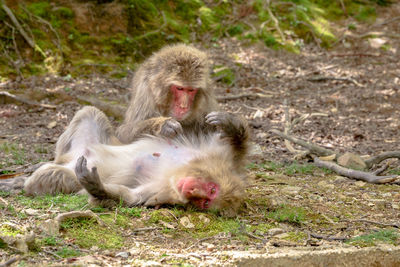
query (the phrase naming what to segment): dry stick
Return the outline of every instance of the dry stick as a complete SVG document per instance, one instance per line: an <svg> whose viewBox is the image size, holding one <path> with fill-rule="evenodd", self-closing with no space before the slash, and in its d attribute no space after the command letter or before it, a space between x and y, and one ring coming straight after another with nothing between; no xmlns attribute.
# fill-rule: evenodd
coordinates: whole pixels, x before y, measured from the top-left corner
<svg viewBox="0 0 400 267"><path fill-rule="evenodd" d="M14 257L10 259L5 262L0 264L0 267L7 267L16 262L22 259L20 258L22 257Z"/></svg>
<svg viewBox="0 0 400 267"><path fill-rule="evenodd" d="M314 233L309 233L311 237L319 239L322 239L330 241L344 241L348 240L348 238L342 237L335 237L323 235L319 235Z"/></svg>
<svg viewBox="0 0 400 267"><path fill-rule="evenodd" d="M25 98L20 96L15 95L5 91L0 91L0 97L2 96L7 97L19 102L29 105L33 106L37 106L45 108L55 109L56 107L56 106L48 104L44 104L31 100Z"/></svg>
<svg viewBox="0 0 400 267"><path fill-rule="evenodd" d="M346 220L344 221L351 222L362 222L366 223L375 224L383 226L393 227L396 228L400 228L400 223L383 223L369 220L365 219L357 219L355 220Z"/></svg>
<svg viewBox="0 0 400 267"><path fill-rule="evenodd" d="M307 79L308 81L315 82L323 81L327 80L331 80L346 81L350 82L360 87L364 87L365 86L359 83L353 79L349 78L337 77L317 76L316 77L312 77Z"/></svg>
<svg viewBox="0 0 400 267"><path fill-rule="evenodd" d="M285 122L284 133L288 135L290 134L292 127L290 115L289 111L289 107L288 100L286 99L284 99L284 114ZM305 152L300 150L295 149L289 141L290 140L285 139L284 141L285 145L290 152L293 153L301 154Z"/></svg>
<svg viewBox="0 0 400 267"><path fill-rule="evenodd" d="M230 100L234 100L242 98L252 98L250 97L259 98L269 98L273 96L271 95L264 94L258 93L244 93L242 94L233 95L225 96L218 96L216 97L217 101L222 102L220 101Z"/></svg>
<svg viewBox="0 0 400 267"><path fill-rule="evenodd" d="M85 210L87 211L74 211L63 213L58 215L54 220L61 224L64 220L72 218L86 217L91 218L95 218L100 226L106 226L106 225L100 218L100 217L90 210Z"/></svg>
<svg viewBox="0 0 400 267"><path fill-rule="evenodd" d="M318 146L314 144L309 143L303 140L285 134L275 129L273 129L269 131L281 137L306 148L311 152L309 153L315 154L321 156L328 156L333 154L337 154L337 153L331 150Z"/></svg>
<svg viewBox="0 0 400 267"><path fill-rule="evenodd" d="M333 162L329 162L320 160L318 157L314 157L314 164L318 167L323 167L333 171L340 175L353 179L365 181L371 183L380 184L393 182L399 178L400 178L400 176L395 175L387 176L377 176L372 173L345 168Z"/></svg>
<svg viewBox="0 0 400 267"><path fill-rule="evenodd" d="M146 227L144 228L138 228L131 230L134 232L149 231L156 230L160 230L164 228L160 227Z"/></svg>
<svg viewBox="0 0 400 267"><path fill-rule="evenodd" d="M265 8L266 8L269 14L269 15L273 21L275 25L275 27L279 34L283 42L287 41L286 40L285 36L284 35L279 26L279 22L275 16L274 15L270 8L270 0L267 0L267 4Z"/></svg>
<svg viewBox="0 0 400 267"><path fill-rule="evenodd" d="M391 158L396 158L400 159L400 151L388 151L378 155L365 160L365 162L368 168L370 168L372 165L377 164L381 162L386 159Z"/></svg>
<svg viewBox="0 0 400 267"><path fill-rule="evenodd" d="M38 51L43 57L47 57L46 56L44 53L27 34L20 24L17 19L14 15L12 11L9 9L4 0L0 0L1 1L1 5L3 9L7 14L15 26L23 37L27 42L33 49Z"/></svg>

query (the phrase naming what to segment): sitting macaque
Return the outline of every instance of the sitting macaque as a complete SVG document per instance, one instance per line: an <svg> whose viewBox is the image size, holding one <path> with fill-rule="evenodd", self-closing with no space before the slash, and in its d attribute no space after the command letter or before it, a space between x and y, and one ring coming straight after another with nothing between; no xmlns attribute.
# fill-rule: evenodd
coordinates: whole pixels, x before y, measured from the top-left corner
<svg viewBox="0 0 400 267"><path fill-rule="evenodd" d="M121 142L127 144L146 134L169 137L170 138L182 133L208 132L211 128L205 121L205 116L209 113L218 109L214 93L210 85L210 69L207 54L194 47L183 44L178 44L164 47L144 61L135 73L132 82L132 96L122 124L117 130L117 136Z"/></svg>
<svg viewBox="0 0 400 267"><path fill-rule="evenodd" d="M128 206L142 205L147 206L155 206L163 204L191 204L202 210L211 208L224 209L230 214L239 206L244 195L245 180L244 165L248 147L248 127L242 120L230 114L221 112L212 112L205 117L206 124L219 129L203 135L179 135L172 139L153 136L146 136L130 144L117 146L112 145L114 137L110 123L104 114L94 107L85 107L78 111L65 131L60 137L56 145L56 158L54 163L48 163L37 169L25 183L24 188L28 195L71 193L86 190L91 196L91 201L102 204L121 200Z"/></svg>

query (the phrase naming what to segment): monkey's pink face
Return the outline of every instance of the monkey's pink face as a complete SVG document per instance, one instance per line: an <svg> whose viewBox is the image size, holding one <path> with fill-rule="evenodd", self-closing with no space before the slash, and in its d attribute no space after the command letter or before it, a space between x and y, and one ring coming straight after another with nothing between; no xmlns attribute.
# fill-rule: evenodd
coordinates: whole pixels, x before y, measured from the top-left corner
<svg viewBox="0 0 400 267"><path fill-rule="evenodd" d="M202 178L188 177L184 177L179 180L177 184L178 191L194 205L200 209L207 209L211 207L215 199L218 197L220 189L219 185L213 182L205 182Z"/></svg>
<svg viewBox="0 0 400 267"><path fill-rule="evenodd" d="M192 108L192 105L195 97L198 91L199 90L191 87L188 87L180 86L172 84L170 88L171 91L173 96L172 109L172 116L179 121L180 120L184 119L186 114L188 114Z"/></svg>

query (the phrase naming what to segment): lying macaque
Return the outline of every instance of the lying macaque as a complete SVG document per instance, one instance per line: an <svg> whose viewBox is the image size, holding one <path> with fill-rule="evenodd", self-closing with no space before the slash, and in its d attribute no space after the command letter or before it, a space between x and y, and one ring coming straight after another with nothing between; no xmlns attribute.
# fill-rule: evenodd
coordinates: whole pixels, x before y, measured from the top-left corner
<svg viewBox="0 0 400 267"><path fill-rule="evenodd" d="M110 200L120 201L129 206L143 205L148 206L155 206L163 204L191 204L202 210L212 208L233 211L238 208L244 195L245 180L244 167L248 146L248 127L243 121L230 114L222 112L213 112L207 115L205 119L208 124L219 129L208 134L178 135L174 139L152 136L146 136L130 144L118 146L113 145L114 137L110 123L104 114L94 107L86 107L78 111L64 133L60 137L56 146L56 158L54 163L47 163L34 172L25 183L24 188L27 195L36 195L50 193L73 193L84 189L90 194L92 202L106 203Z"/></svg>

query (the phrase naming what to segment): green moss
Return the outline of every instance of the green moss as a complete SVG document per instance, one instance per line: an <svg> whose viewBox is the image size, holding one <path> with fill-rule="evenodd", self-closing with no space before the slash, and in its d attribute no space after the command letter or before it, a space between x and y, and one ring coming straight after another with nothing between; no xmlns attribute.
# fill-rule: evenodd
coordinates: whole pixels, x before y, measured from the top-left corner
<svg viewBox="0 0 400 267"><path fill-rule="evenodd" d="M276 210L267 214L267 217L273 219L278 222L283 222L299 224L304 222L306 216L306 212L303 208L299 207L296 207L288 205L282 205Z"/></svg>
<svg viewBox="0 0 400 267"><path fill-rule="evenodd" d="M14 237L18 234L23 234L22 230L16 229L6 224L2 224L0 227L0 237L1 235L6 236L10 236Z"/></svg>
<svg viewBox="0 0 400 267"><path fill-rule="evenodd" d="M124 239L114 225L109 225L109 227L100 226L95 219L90 218L76 218L64 221L61 225L62 229L65 231L64 235L68 238L74 239L74 243L84 248L90 248L94 246L104 249L122 248Z"/></svg>
<svg viewBox="0 0 400 267"><path fill-rule="evenodd" d="M87 205L87 196L83 195L68 195L60 194L55 196L48 195L42 196L37 196L34 198L28 197L21 195L16 197L19 203L27 207L35 209L47 209L53 206L58 206L61 210L66 211L79 210L83 208L83 207Z"/></svg>
<svg viewBox="0 0 400 267"><path fill-rule="evenodd" d="M306 233L298 231L287 232L287 237L283 238L284 239L289 241L298 242L302 242L306 240L307 240L308 236Z"/></svg>
<svg viewBox="0 0 400 267"><path fill-rule="evenodd" d="M220 80L224 83L230 85L232 85L233 84L235 80L235 76L234 72L230 68L222 66L215 66L213 77L220 77Z"/></svg>
<svg viewBox="0 0 400 267"><path fill-rule="evenodd" d="M394 244L394 245L399 243L399 237L400 239L399 233L394 230L390 229L383 229L385 230L380 230L372 233L363 235L353 238L346 242L348 243L355 246L365 247L372 246L376 245L378 243L383 243Z"/></svg>
<svg viewBox="0 0 400 267"><path fill-rule="evenodd" d="M82 253L78 251L67 247L60 248L62 249L57 250L56 254L61 257L64 258L74 257L82 255L80 254Z"/></svg>

